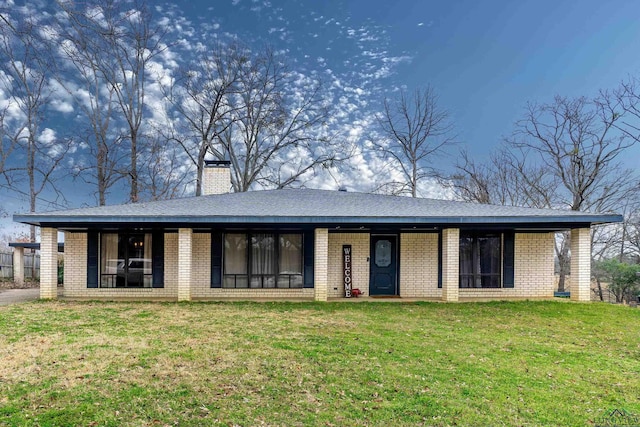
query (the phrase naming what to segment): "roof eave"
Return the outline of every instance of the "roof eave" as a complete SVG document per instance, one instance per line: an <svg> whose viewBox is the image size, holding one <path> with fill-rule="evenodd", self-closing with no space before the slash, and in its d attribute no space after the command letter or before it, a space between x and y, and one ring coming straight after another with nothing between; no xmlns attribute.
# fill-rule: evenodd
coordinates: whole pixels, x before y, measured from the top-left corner
<svg viewBox="0 0 640 427"><path fill-rule="evenodd" d="M301 224L359 224L363 223L378 224L439 224L446 225L503 224L507 225L520 223L541 224L547 224L552 223L569 225L576 224L587 224L591 225L622 222L624 218L620 215L594 215L588 214L578 215L536 216L472 216L468 217L454 216L422 217L389 217L337 216L333 217L315 216L197 216L190 215L184 216L90 216L41 215L35 214L17 214L12 217L17 222L39 226L66 226L98 224L129 224L133 223L148 224L209 224L213 223L222 224L234 224L253 223L276 224L296 223Z"/></svg>

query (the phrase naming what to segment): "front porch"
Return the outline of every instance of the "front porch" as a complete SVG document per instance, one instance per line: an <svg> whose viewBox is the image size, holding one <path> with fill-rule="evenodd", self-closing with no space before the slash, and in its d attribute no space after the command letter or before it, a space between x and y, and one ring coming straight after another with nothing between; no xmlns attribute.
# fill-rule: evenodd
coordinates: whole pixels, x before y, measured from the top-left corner
<svg viewBox="0 0 640 427"><path fill-rule="evenodd" d="M443 301L448 302L490 300L553 299L553 286L547 280L553 273L552 233L515 233L514 286L495 288L460 288L460 228L446 228L438 232L416 233L398 232L397 293L391 298L372 298L369 291L371 264L370 243L374 232L340 232L327 228L316 228L313 232L312 282L310 287L290 288L230 289L212 286L212 238L210 233L194 232L193 228L179 228L176 232L163 232L162 287L114 288L87 287L87 275L89 271L87 232L65 232L65 281L64 297L74 299L145 300L171 301L238 300L269 301L397 301L402 302L425 301ZM590 228L572 229L572 270L577 278L571 297L577 301L588 301L590 294ZM41 299L57 298L57 228L42 227L41 232ZM353 249L353 288L359 288L363 295L359 298L344 298L341 252L346 243Z"/></svg>

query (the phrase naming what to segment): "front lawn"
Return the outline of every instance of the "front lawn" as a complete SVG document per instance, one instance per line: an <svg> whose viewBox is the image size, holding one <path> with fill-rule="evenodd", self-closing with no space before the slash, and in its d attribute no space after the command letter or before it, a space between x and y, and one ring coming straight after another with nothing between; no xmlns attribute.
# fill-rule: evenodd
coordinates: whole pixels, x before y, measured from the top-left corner
<svg viewBox="0 0 640 427"><path fill-rule="evenodd" d="M565 302L435 303L126 303L39 302L0 308L0 425L68 426L209 425L386 425L589 425L616 407L640 415L640 309L599 303L579 304Z"/></svg>

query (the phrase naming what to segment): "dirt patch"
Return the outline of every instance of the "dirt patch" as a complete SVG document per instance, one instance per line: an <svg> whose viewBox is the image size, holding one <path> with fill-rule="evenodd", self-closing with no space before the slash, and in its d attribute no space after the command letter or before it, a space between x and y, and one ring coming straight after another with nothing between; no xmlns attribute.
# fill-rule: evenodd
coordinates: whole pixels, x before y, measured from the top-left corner
<svg viewBox="0 0 640 427"><path fill-rule="evenodd" d="M39 282L35 281L26 281L21 285L19 285L11 280L0 280L0 290L5 289L30 289L39 288Z"/></svg>

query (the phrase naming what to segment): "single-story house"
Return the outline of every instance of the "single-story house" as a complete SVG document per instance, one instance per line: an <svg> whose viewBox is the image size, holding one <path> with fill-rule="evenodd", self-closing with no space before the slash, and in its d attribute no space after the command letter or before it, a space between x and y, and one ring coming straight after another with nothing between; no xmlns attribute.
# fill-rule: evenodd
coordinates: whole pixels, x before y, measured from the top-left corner
<svg viewBox="0 0 640 427"><path fill-rule="evenodd" d="M474 204L463 202L325 190L291 189L230 193L229 162L208 162L204 175L204 196L179 199L18 215L13 220L41 227L41 298L56 298L57 232L64 231L64 296L69 298L198 300L215 299L304 299L324 301L359 294L365 297L388 297L450 301L486 299L541 299L554 297L554 232L571 230L572 300L590 300L590 229L591 225L623 221L620 215L600 215L569 211Z"/></svg>

